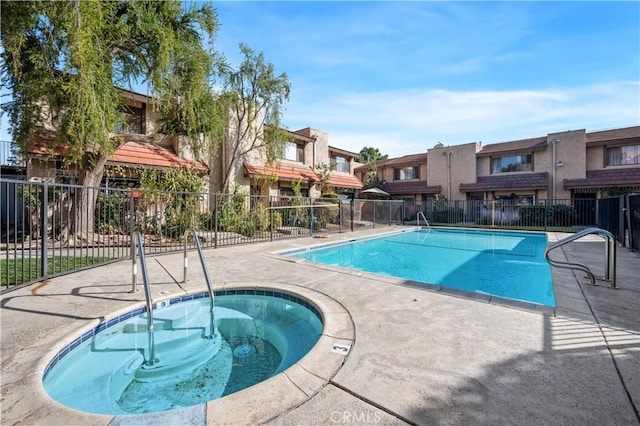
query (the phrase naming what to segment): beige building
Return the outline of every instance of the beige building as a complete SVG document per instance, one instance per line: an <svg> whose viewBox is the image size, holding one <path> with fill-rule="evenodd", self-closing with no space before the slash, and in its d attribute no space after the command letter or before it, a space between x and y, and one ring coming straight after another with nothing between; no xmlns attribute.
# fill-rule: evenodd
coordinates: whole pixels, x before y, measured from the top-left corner
<svg viewBox="0 0 640 426"><path fill-rule="evenodd" d="M640 191L640 126L594 132L580 130L552 133L542 137L484 145L477 143L433 148L422 154L417 154L379 161L374 164L361 166L356 169L356 176L366 183L368 174L374 168L379 179L383 181L381 188L390 194L392 198L417 203L443 196L452 201L473 200L494 200L507 198L525 203L535 203L540 200L557 199L594 199L623 192Z"/></svg>
<svg viewBox="0 0 640 426"><path fill-rule="evenodd" d="M227 154L234 147L229 139L221 145L218 155L210 162L212 170L210 185L213 191L224 192L224 170L231 169L233 182L248 193L255 195L294 195L294 187L299 181L301 196L319 197L324 193L330 192L346 197L353 197L356 191L362 187L361 181L354 176L355 167L360 164L354 162L358 154L330 146L328 134L317 129L309 127L295 131L286 131L286 140L279 160L268 163L265 149L254 149L241 156L234 157ZM323 177L322 170L326 166L327 176ZM251 140L244 140L245 145L251 144ZM270 131L266 129L255 129L255 131Z"/></svg>
<svg viewBox="0 0 640 426"><path fill-rule="evenodd" d="M327 133L309 127L295 131L285 131L287 140L280 159L268 164L266 152L261 145L263 132L271 130L263 125L259 117L252 123L230 123L227 129L228 135L220 145L217 154L206 162L195 158L185 137L159 134L159 116L153 107L151 98L139 93L122 90L122 106L123 122L113 131L124 136L125 142L107 161L102 185L113 187L137 187L139 168L166 170L173 167L186 167L194 170L205 179L208 192L224 192L224 174L230 175L227 189L236 186L253 195L293 195L294 184L300 182L302 196L319 197L323 192L333 192L343 196L353 197L362 184L354 175L356 153L329 146L329 137ZM27 180L74 183L77 171L63 165L61 159L68 146L56 143L56 120L52 113L45 109L42 121L29 144L25 172ZM327 176L320 174L323 165L327 166ZM235 131L244 136L237 138L231 137ZM239 138L241 143L235 143Z"/></svg>

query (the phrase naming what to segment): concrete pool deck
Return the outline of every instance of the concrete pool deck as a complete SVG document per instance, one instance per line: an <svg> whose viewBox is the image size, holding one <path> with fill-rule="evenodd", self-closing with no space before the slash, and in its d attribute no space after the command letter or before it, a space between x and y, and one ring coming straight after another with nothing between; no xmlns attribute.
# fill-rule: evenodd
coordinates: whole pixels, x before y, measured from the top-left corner
<svg viewBox="0 0 640 426"><path fill-rule="evenodd" d="M315 349L292 368L255 387L200 406L145 416L97 416L68 409L49 399L40 383L44 367L65 341L119 311L129 310L143 302L145 292L131 293L131 262L123 261L53 279L2 295L1 324L1 423L30 425L225 424L313 425L332 424L475 424L640 425L640 254L618 247L617 266L618 290L611 289L601 280L596 288L579 271L552 269L557 305L555 315L500 302L465 297L454 292L427 291L400 280L372 274L351 272L316 264L283 260L276 252L388 232L388 228L333 235L328 239L304 238L203 251L215 288L270 287L298 293L321 307L328 326ZM189 283L181 284L183 262L181 253L146 257L154 301L205 289L195 253L190 253ZM587 264L598 277L604 275L604 241L591 235L555 250L552 257ZM347 356L329 351L335 342L352 346ZM550 243L566 234L548 233Z"/></svg>

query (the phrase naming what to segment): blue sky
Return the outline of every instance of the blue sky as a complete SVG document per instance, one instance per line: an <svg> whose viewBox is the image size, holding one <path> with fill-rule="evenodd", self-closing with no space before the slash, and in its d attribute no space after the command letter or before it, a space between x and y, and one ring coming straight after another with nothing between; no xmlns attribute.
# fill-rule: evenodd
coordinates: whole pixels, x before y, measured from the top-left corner
<svg viewBox="0 0 640 426"><path fill-rule="evenodd" d="M243 41L272 63L278 72L286 72L292 85L292 93L282 123L291 130L312 126L328 133L330 145L357 152L364 146L373 146L392 156L422 152L439 142L448 145L480 141L484 144L546 135L552 132L585 128L590 131L640 125L640 2L294 2L214 2L221 27L214 45L235 66L241 61L238 44ZM6 139L7 116L2 118L2 139Z"/></svg>
<svg viewBox="0 0 640 426"><path fill-rule="evenodd" d="M237 44L243 41L259 52L280 71L286 72L292 84L292 91L283 122L291 131L309 126L328 132L331 145L357 152L364 146L374 146L392 157L424 151L439 142L448 145L481 141L485 144L546 135L552 132L585 128L592 131L640 124L640 2L216 2L220 24L216 45L234 65L240 62Z"/></svg>

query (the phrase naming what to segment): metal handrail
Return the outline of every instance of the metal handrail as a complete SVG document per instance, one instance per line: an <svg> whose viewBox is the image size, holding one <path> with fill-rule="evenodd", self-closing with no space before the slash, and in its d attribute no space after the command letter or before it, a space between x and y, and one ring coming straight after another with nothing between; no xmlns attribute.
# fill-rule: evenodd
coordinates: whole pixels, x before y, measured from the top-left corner
<svg viewBox="0 0 640 426"><path fill-rule="evenodd" d="M426 217L422 211L419 211L417 214L416 219L417 217L417 226L419 226L420 215L421 216L424 220L428 229L431 229L431 227Z"/></svg>
<svg viewBox="0 0 640 426"><path fill-rule="evenodd" d="M549 253L554 249L569 243L590 234L597 234L604 237L606 241L605 252L606 261L605 268L605 275L603 279L610 282L610 287L616 289L618 288L616 281L616 245L614 235L606 230L594 227L583 230L571 235L548 246L545 250L544 254L547 261L552 265L560 268L581 270L589 276L592 285L597 286L595 276L587 266L578 263L570 262L565 262L554 260L549 257Z"/></svg>
<svg viewBox="0 0 640 426"><path fill-rule="evenodd" d="M145 292L147 316L147 327L149 352L149 356L144 362L144 366L152 366L158 361L155 357L154 329L153 312L153 304L150 289L146 266L146 262L142 237L140 232L136 232L136 238L142 276Z"/></svg>
<svg viewBox="0 0 640 426"><path fill-rule="evenodd" d="M199 256L205 280L208 290L210 302L209 306L210 320L210 336L204 336L207 338L213 339L215 335L215 313L214 292L210 277L206 265L197 233L195 229L186 230L184 236L184 260L183 279L183 283L187 283L188 259L187 255L188 241L188 234L192 233L194 239L194 243Z"/></svg>

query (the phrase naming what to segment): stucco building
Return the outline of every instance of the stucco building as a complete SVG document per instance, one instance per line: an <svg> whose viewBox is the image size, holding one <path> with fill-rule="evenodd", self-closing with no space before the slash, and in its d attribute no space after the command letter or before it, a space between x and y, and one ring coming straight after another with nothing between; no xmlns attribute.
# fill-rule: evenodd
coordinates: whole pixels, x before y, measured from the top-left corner
<svg viewBox="0 0 640 426"><path fill-rule="evenodd" d="M525 203L535 203L541 200L595 199L624 192L640 192L640 126L592 132L578 130L553 133L541 137L484 145L473 143L451 146L438 146L421 153L379 161L374 164L359 166L355 175L365 183L372 169L376 171L378 178L383 181L382 188L395 199L402 199L409 203L419 203L443 196L452 201L510 199Z"/></svg>
<svg viewBox="0 0 640 426"><path fill-rule="evenodd" d="M285 131L282 151L280 157L274 161L267 161L266 151L262 149L253 150L238 158L228 154L235 142L233 138L228 138L222 142L217 155L211 160L212 173L210 183L212 189L224 193L224 171L230 169L231 181L253 195L294 195L294 185L299 182L302 196L319 197L324 193L331 192L347 197L353 197L362 186L361 181L354 176L355 167L360 164L354 162L358 154L330 146L328 133L308 127L294 131ZM323 177L322 168L327 167L327 176ZM255 129L259 132L271 130L267 129ZM241 143L247 144L252 142L247 140Z"/></svg>
<svg viewBox="0 0 640 426"><path fill-rule="evenodd" d="M324 191L352 197L362 184L354 175L356 153L329 146L329 134L310 127L295 131L284 131L285 137L281 158L268 163L265 149L252 149L236 158L230 154L234 148L235 139L227 136L219 145L218 151L210 159L195 159L184 136L163 135L159 133L159 114L153 109L152 99L143 94L122 90L122 106L123 122L114 129L114 133L121 134L125 141L107 161L102 185L110 187L137 187L139 168L150 168L162 171L174 167L186 167L197 172L205 180L207 190L211 192L224 192L224 173L229 173L231 186L239 187L252 195L293 195L293 185L299 181L303 196L319 197ZM26 180L76 183L77 169L63 165L62 158L69 146L56 142L56 116L45 107L39 124L28 144L25 165ZM250 124L251 134L260 136L269 129L258 120ZM325 179L319 171L318 165L325 165L331 169ZM248 136L240 140L241 150L247 148L251 142ZM227 131L230 135L238 125L232 122L228 126Z"/></svg>

